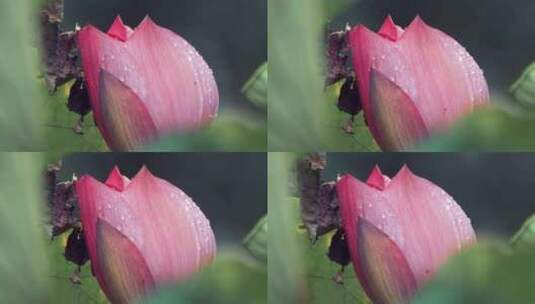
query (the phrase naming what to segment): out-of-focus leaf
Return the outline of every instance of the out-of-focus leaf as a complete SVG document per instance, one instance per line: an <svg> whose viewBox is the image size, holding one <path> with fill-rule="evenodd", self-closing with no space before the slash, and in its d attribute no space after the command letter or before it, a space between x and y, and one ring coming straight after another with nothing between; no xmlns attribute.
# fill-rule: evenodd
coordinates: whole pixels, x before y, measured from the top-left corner
<svg viewBox="0 0 535 304"><path fill-rule="evenodd" d="M527 151L535 149L535 138L532 131L535 130L535 119L528 117L523 117L509 113L494 107L490 107L476 111L456 124L447 132L441 135L436 136L418 148L421 151Z"/></svg>
<svg viewBox="0 0 535 304"><path fill-rule="evenodd" d="M269 303L308 303L305 279L303 275L303 265L301 247L295 234L291 233L296 229L296 218L299 218L298 209L292 204L292 200L289 197L288 189L290 180L289 174L293 164L293 157L287 153L269 153L268 158L268 219L270 230L268 241L268 271L269 275L268 286L268 299Z"/></svg>
<svg viewBox="0 0 535 304"><path fill-rule="evenodd" d="M267 98L268 76L268 63L266 62L260 66L242 88L242 91L248 99L259 107L266 108L267 104Z"/></svg>
<svg viewBox="0 0 535 304"><path fill-rule="evenodd" d="M269 56L271 80L269 82L269 127L268 141L271 150L289 150L300 151L320 149L321 145L326 139L321 123L329 122L326 117L328 105L321 99L322 89L321 68L322 64L320 46L322 24L317 20L322 20L321 2L317 0L297 0L293 1L279 0L268 1L270 30L268 34Z"/></svg>
<svg viewBox="0 0 535 304"><path fill-rule="evenodd" d="M269 2L269 16L270 30L268 34L270 73L268 110L269 114L268 139L270 150L277 151L309 151L326 150L349 151L364 151L377 150L376 146L368 145L371 137L368 132L361 134L358 130L353 137L341 129L348 117L341 119L342 115L336 106L336 96L324 91L323 60L323 48L321 44L323 32L323 24L317 20L323 20L324 14L324 0L298 0L292 1L274 0Z"/></svg>
<svg viewBox="0 0 535 304"><path fill-rule="evenodd" d="M268 231L268 227L267 216L263 216L257 223L253 229L248 233L243 242L246 249L255 257L263 262L267 263L267 251Z"/></svg>
<svg viewBox="0 0 535 304"><path fill-rule="evenodd" d="M238 113L224 112L214 121L210 127L200 132L189 135L178 135L167 137L144 150L153 151L217 151L222 152L226 151L230 152L243 151L266 151L266 127L263 121L256 122L246 119L245 115Z"/></svg>
<svg viewBox="0 0 535 304"><path fill-rule="evenodd" d="M418 304L442 304L451 303L462 304L485 303L532 303L535 298L535 290L532 285L535 280L535 252L532 248L528 250L520 250L513 252L505 247L480 241L478 245L451 259L439 272L432 281L427 284L419 293L418 298L412 302Z"/></svg>
<svg viewBox="0 0 535 304"><path fill-rule="evenodd" d="M0 69L0 150L7 151L37 151L41 149L41 136L39 132L42 122L40 116L42 103L34 79L38 74L37 59L32 48L32 38L31 34L37 31L35 20L36 12L34 2L29 0L22 0L18 1L1 1L0 6L0 51L1 56Z"/></svg>
<svg viewBox="0 0 535 304"><path fill-rule="evenodd" d="M41 177L40 169L42 165L40 161L40 154L22 153L0 153L0 204L0 230L2 234L0 241L0 296L3 303L40 303L46 296L46 285L43 279L47 272L46 258L44 254L45 248L43 241L44 234L43 218L40 207L43 203Z"/></svg>
<svg viewBox="0 0 535 304"><path fill-rule="evenodd" d="M518 80L511 86L510 91L513 96L519 103L532 109L535 109L535 63L533 63L529 66L528 66Z"/></svg>
<svg viewBox="0 0 535 304"><path fill-rule="evenodd" d="M511 240L511 246L516 249L521 248L531 247L535 248L535 214L528 219L524 223L517 233L513 237Z"/></svg>
<svg viewBox="0 0 535 304"><path fill-rule="evenodd" d="M55 240L47 244L46 252L50 262L50 268L44 279L50 287L49 299L47 303L68 304L74 303L79 304L91 303L92 304L102 304L109 303L100 288L96 279L92 276L89 262L83 266L79 274L74 274L78 266L67 261L63 255L67 238L67 234L63 234ZM75 282L76 278L80 280L78 285Z"/></svg>
<svg viewBox="0 0 535 304"><path fill-rule="evenodd" d="M180 283L176 286L170 287L157 292L154 297L150 298L146 303L155 304L173 303L182 304L206 303L229 304L241 303L260 304L267 303L266 298L266 294L267 274L264 268L259 266L256 262L250 260L240 252L227 252L219 252L214 263L204 269L191 279Z"/></svg>
<svg viewBox="0 0 535 304"><path fill-rule="evenodd" d="M76 133L74 129L80 117L78 114L69 111L66 105L70 88L72 82L61 87L55 95L49 95L45 85L41 82L41 94L48 97L45 104L47 109L48 115L47 121L45 125L46 134L45 134L47 150L50 151L76 152L93 151L91 152L108 151L107 147L98 129L95 125L92 114L86 116L83 123L82 128L83 134Z"/></svg>
<svg viewBox="0 0 535 304"><path fill-rule="evenodd" d="M325 13L326 16L331 18L334 17L348 8L353 4L359 1L357 0L323 0L323 2Z"/></svg>

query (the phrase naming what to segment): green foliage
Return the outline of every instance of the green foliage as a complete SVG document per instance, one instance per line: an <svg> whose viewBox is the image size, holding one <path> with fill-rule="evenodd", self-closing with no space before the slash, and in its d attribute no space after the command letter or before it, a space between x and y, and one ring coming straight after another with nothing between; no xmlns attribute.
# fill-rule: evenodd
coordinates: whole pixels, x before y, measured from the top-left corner
<svg viewBox="0 0 535 304"><path fill-rule="evenodd" d="M268 286L268 299L269 303L306 303L306 298L305 281L302 275L303 271L302 258L302 249L295 234L291 233L296 227L297 210L289 198L288 187L290 180L289 176L293 158L290 154L282 153L268 153L268 219L270 230L268 241L268 271L269 275Z"/></svg>
<svg viewBox="0 0 535 304"><path fill-rule="evenodd" d="M266 127L264 122L250 120L243 114L229 111L223 113L213 122L211 126L204 130L190 135L176 135L165 138L144 149L150 151L214 151L223 152L246 151L265 151L266 147Z"/></svg>
<svg viewBox="0 0 535 304"><path fill-rule="evenodd" d="M524 248L535 247L535 214L525 221L525 222L519 230L513 237L511 240L511 246L516 249L520 248Z"/></svg>
<svg viewBox="0 0 535 304"><path fill-rule="evenodd" d="M43 254L45 246L43 241L44 233L41 211L42 197L41 188L40 155L28 153L0 153L0 204L0 230L2 234L0 241L0 294L3 303L39 303L46 295L46 284L42 279L47 273L46 259Z"/></svg>
<svg viewBox="0 0 535 304"><path fill-rule="evenodd" d="M532 303L535 298L535 291L533 284L535 277L535 250L520 250L512 252L503 246L487 242L480 242L478 245L451 259L439 272L432 281L421 290L418 297L413 303L418 304L425 304L430 303L437 304L456 303L460 304L485 303L491 304L508 303Z"/></svg>
<svg viewBox="0 0 535 304"><path fill-rule="evenodd" d="M348 116L340 113L335 105L336 96L331 94L330 90L324 91L323 70L322 23L317 21L324 18L324 1L316 0L298 0L294 1L274 0L269 2L269 17L270 29L268 36L270 71L268 113L269 111L268 141L270 150L277 151L283 150L300 151L323 150L354 151L376 151L377 147L366 128L352 136L344 133L342 127ZM362 127L364 122L360 121L356 128Z"/></svg>
<svg viewBox="0 0 535 304"><path fill-rule="evenodd" d="M342 12L353 4L359 1L357 0L323 0L323 4L325 12L326 17L334 17L340 13L342 13Z"/></svg>
<svg viewBox="0 0 535 304"><path fill-rule="evenodd" d="M264 267L257 264L256 261L251 261L240 252L225 251L219 254L213 264L205 268L197 275L190 280L181 283L176 286L161 290L153 297L148 300L147 303L154 304L175 303L179 304L184 303L192 304L197 303L206 303L229 304L241 303L260 304L266 303L266 296L267 274Z"/></svg>
<svg viewBox="0 0 535 304"><path fill-rule="evenodd" d="M520 104L529 108L532 110L535 109L535 63L533 63L527 67L521 76L510 88L510 92L513 96Z"/></svg>
<svg viewBox="0 0 535 304"><path fill-rule="evenodd" d="M420 151L526 151L535 149L535 140L533 136L533 130L535 127L535 119L532 118L509 113L494 107L490 107L476 111L453 126L448 132L434 137L430 140L419 147Z"/></svg>
<svg viewBox="0 0 535 304"><path fill-rule="evenodd" d="M267 264L267 250L268 232L268 228L267 215L262 217L244 239L243 243L245 247L252 255L266 264Z"/></svg>
<svg viewBox="0 0 535 304"><path fill-rule="evenodd" d="M268 86L268 63L266 62L260 66L242 88L242 93L252 102L256 105L262 108L267 108L267 98L268 94L267 90Z"/></svg>
<svg viewBox="0 0 535 304"><path fill-rule="evenodd" d="M33 81L37 72L37 62L32 49L32 33L36 32L34 1L24 0L18 1L1 1L0 6L0 38L2 42L0 46L0 53L2 57L0 65L0 102L1 106L0 119L0 150L7 151L40 151L40 135L38 131L41 126L40 114L42 102Z"/></svg>

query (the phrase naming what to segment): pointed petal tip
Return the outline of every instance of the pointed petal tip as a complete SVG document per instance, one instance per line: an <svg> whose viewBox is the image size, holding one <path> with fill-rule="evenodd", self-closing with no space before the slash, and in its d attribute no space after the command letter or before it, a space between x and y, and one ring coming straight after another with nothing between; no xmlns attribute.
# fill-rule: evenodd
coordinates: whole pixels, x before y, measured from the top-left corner
<svg viewBox="0 0 535 304"><path fill-rule="evenodd" d="M146 26L157 26L156 24L150 16L148 13L139 24L136 28L136 30L140 28L144 28Z"/></svg>
<svg viewBox="0 0 535 304"><path fill-rule="evenodd" d="M390 14L386 17L386 18L378 33L381 36L395 42L395 41L399 40L404 31L403 30L402 28L395 24L395 23Z"/></svg>
<svg viewBox="0 0 535 304"><path fill-rule="evenodd" d="M411 22L407 28L408 29L414 28L416 29L429 27L425 22L420 16L419 14L417 15L416 15L412 22Z"/></svg>
<svg viewBox="0 0 535 304"><path fill-rule="evenodd" d="M124 26L124 23L120 15L121 14L118 14L115 19L114 22L114 23L118 23L120 25Z"/></svg>
<svg viewBox="0 0 535 304"><path fill-rule="evenodd" d="M139 181L145 180L147 178L156 178L150 171L147 167L146 165L143 165L132 179L132 183Z"/></svg>
<svg viewBox="0 0 535 304"><path fill-rule="evenodd" d="M387 184L387 180L385 176L383 174L378 165L376 165L370 174L366 182L368 185L382 191L386 188Z"/></svg>
<svg viewBox="0 0 535 304"><path fill-rule="evenodd" d="M410 170L410 169L407 164L404 164L399 170L395 176L394 176L393 180L402 180L411 179L417 176Z"/></svg>
<svg viewBox="0 0 535 304"><path fill-rule="evenodd" d="M124 191L129 182L128 178L122 175L117 165L115 165L113 169L111 171L105 183L107 186L112 188L118 191Z"/></svg>
<svg viewBox="0 0 535 304"><path fill-rule="evenodd" d="M110 36L124 42L128 39L128 29L123 22L119 14L116 18L106 33Z"/></svg>

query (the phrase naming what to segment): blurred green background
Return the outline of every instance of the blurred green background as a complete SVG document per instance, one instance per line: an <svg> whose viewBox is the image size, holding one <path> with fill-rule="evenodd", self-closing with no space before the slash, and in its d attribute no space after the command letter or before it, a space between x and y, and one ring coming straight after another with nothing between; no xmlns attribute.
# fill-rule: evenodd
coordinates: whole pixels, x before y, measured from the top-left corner
<svg viewBox="0 0 535 304"><path fill-rule="evenodd" d="M243 243L244 239L267 211L266 202L267 167L265 154L259 153L85 153L69 155L63 158L63 165L58 180L69 180L73 174L79 177L87 173L101 181L105 180L113 166L117 165L125 176L132 178L144 164L156 176L166 180L183 190L194 200L210 221L215 234L218 250L215 262L186 282L157 291L153 298L146 300L151 303L235 303L240 300L249 303L266 303L266 291L267 277L266 260L254 250L249 251ZM70 278L77 266L68 262L62 257L66 234L46 243L50 269L40 280L50 286L48 303L107 303L90 271L89 263L83 266L80 286L70 282ZM251 238L257 237L259 228L255 228Z"/></svg>
<svg viewBox="0 0 535 304"><path fill-rule="evenodd" d="M427 179L441 187L453 197L471 219L478 238L478 245L451 259L420 292L416 303L531 303L535 296L535 292L530 285L535 277L535 217L529 217L534 213L533 194L535 175L530 169L535 161L535 154L486 153L327 153L327 168L324 173L325 180L334 180L338 174L350 173L362 180L366 178L377 163L385 174L392 176L406 163L416 175ZM359 284L350 265L340 274L340 266L328 259L327 254L332 233L321 237L315 245L310 242L299 215L299 201L293 192L295 160L302 155L287 153L269 153L268 209L270 226L275 228L271 230L269 246L269 273L268 296L270 303L370 303ZM285 280L291 280L295 284L284 284ZM343 280L337 280L338 274Z"/></svg>
<svg viewBox="0 0 535 304"><path fill-rule="evenodd" d="M203 57L214 72L220 95L220 114L211 126L195 134L172 135L139 150L172 151L264 151L266 146L266 107L258 104L258 96L252 98L247 92L242 92L242 88L255 72L267 59L267 5L266 1L257 1L237 0L222 2L206 0L199 1L193 0L182 1L162 0L154 1L142 0L138 1L116 0L109 1L99 0L79 1L65 0L65 16L63 30L73 30L76 24L81 26L92 24L105 32L118 14L122 16L124 23L134 28L146 15L150 15L156 23L172 30L192 44ZM54 95L47 98L46 107L49 115L46 124L47 149L55 151L105 151L106 147L90 115L84 120L83 135L75 134L72 129L79 118L76 114L68 112L65 106L67 90L71 83ZM265 106L267 96L267 69L264 78L255 78L263 89L262 102ZM44 88L41 92L46 95Z"/></svg>
<svg viewBox="0 0 535 304"><path fill-rule="evenodd" d="M517 1L513 2L477 0L468 2L460 0L442 2L423 0L408 1L374 0L296 0L291 3L281 0L269 1L269 24L268 41L271 78L269 85L270 94L268 139L270 151L309 151L317 150L340 151L379 151L360 115L353 125L355 134L347 134L342 129L349 117L336 109L336 100L340 84L324 89L324 53L326 33L333 30L340 30L348 23L353 26L361 23L376 31L387 15L391 14L396 22L405 27L418 14L430 25L445 31L466 47L485 72L491 91L492 109L478 111L461 120L448 131L437 135L414 149L425 151L500 151L535 150L535 142L530 130L535 127L535 66L523 72L535 58L535 44L532 39L525 39L535 34L535 21L531 17L535 11L535 4L530 1Z"/></svg>

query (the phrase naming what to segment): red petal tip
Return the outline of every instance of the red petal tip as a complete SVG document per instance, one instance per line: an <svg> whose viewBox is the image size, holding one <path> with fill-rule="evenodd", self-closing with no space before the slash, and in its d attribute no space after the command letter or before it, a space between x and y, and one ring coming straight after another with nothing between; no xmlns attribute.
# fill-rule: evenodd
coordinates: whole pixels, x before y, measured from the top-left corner
<svg viewBox="0 0 535 304"><path fill-rule="evenodd" d="M385 177L382 173L378 165L376 165L369 176L366 182L369 186L376 188L379 190L384 190L387 184L387 181Z"/></svg>
<svg viewBox="0 0 535 304"><path fill-rule="evenodd" d="M393 41L397 41L400 37L403 32L394 22L391 16L392 15L388 15L378 33L380 35L383 37Z"/></svg>
<svg viewBox="0 0 535 304"><path fill-rule="evenodd" d="M124 24L120 16L118 15L109 29L107 33L108 35L121 41L126 41L128 37L128 30L126 26Z"/></svg>
<svg viewBox="0 0 535 304"><path fill-rule="evenodd" d="M121 174L120 170L119 170L118 166L114 166L107 179L105 182L106 185L118 191L124 191L124 190L129 183L129 179Z"/></svg>

